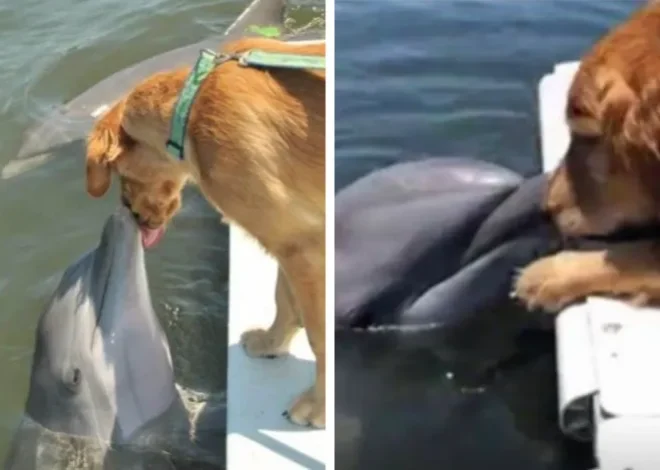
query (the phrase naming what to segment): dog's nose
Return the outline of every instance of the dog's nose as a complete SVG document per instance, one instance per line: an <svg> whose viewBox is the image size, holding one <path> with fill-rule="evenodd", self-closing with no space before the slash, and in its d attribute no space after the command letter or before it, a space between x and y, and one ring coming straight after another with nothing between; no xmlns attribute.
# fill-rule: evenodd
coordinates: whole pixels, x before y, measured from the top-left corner
<svg viewBox="0 0 660 470"><path fill-rule="evenodd" d="M131 213L137 222L140 223L141 221L140 215L135 211L132 208L130 204L126 198L122 197L121 200L122 204L131 211Z"/></svg>

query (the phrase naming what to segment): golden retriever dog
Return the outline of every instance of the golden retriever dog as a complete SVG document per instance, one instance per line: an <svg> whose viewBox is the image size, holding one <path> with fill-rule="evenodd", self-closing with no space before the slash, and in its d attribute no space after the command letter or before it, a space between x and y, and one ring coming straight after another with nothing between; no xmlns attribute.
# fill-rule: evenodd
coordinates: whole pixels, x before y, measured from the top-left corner
<svg viewBox="0 0 660 470"><path fill-rule="evenodd" d="M560 166L550 177L544 207L564 236L607 235L625 227L655 225L660 219L660 3L650 2L604 36L583 59L569 91L566 116L570 132L570 145ZM660 300L660 240L620 242L605 250L583 251L563 251L536 261L524 268L514 283L513 295L520 299L530 308L540 308L553 312L596 293L625 298L638 304Z"/></svg>
<svg viewBox="0 0 660 470"><path fill-rule="evenodd" d="M182 188L188 180L196 183L205 197L228 221L241 227L278 261L279 270L276 292L277 316L268 330L245 331L241 341L250 356L269 357L285 354L295 333L304 326L316 360L316 377L313 386L301 394L286 413L292 422L324 428L325 417L325 72L288 69L261 69L241 66L235 59L216 66L201 84L190 111L184 146L184 160L168 155L166 148L174 106L192 67L183 67L153 75L139 84L96 121L87 139L86 162L86 186L90 196L101 197L108 191L113 173L119 176L122 201L132 210L141 229L145 248L158 242L168 222L180 209ZM325 42L293 44L267 38L245 38L222 47L223 52L238 53L251 49L325 56Z"/></svg>

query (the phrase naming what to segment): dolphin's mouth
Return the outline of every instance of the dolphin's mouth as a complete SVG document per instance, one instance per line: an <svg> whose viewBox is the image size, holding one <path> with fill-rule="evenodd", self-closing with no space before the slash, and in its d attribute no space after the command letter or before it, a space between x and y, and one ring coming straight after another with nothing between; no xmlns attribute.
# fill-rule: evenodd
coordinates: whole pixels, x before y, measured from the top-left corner
<svg viewBox="0 0 660 470"><path fill-rule="evenodd" d="M139 226L143 246L145 249L149 249L155 246L159 243L163 236L165 231L165 227L163 226L153 229L143 226Z"/></svg>
<svg viewBox="0 0 660 470"><path fill-rule="evenodd" d="M145 249L149 249L157 245L163 237L165 230L165 225L155 228L151 228L140 223L139 216L136 212L134 212L128 200L123 195L121 198L122 205L131 213L133 220L138 227L141 235L142 244Z"/></svg>

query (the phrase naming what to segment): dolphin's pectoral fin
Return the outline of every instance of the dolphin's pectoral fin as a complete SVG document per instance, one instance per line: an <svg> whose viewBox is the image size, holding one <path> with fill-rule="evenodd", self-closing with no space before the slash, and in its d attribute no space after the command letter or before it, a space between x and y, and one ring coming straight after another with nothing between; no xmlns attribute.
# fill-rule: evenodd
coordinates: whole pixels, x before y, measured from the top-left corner
<svg viewBox="0 0 660 470"><path fill-rule="evenodd" d="M295 335L302 326L301 317L297 309L293 295L283 272L279 269L276 286L276 318L268 330L256 329L246 331L241 338L241 342L247 354L252 357L273 358L287 354L292 340Z"/></svg>

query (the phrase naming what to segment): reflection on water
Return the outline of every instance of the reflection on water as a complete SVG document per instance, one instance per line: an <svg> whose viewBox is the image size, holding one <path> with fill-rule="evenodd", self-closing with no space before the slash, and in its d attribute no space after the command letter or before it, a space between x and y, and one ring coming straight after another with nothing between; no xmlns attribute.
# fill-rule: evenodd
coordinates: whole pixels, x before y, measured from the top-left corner
<svg viewBox="0 0 660 470"><path fill-rule="evenodd" d="M153 55L221 33L238 15L248 2L241 0L147 0L142 2L53 0L44 9L44 2L33 0L10 2L0 0L0 123L0 167L13 159L21 145L22 133L53 109L70 100L109 75ZM97 243L103 223L117 202L117 187L101 200L92 200L85 194L81 141L58 150L63 158L57 158L34 170L0 182L0 306L0 462L4 461L13 427L20 421L27 390L36 321L45 303L57 284L64 268ZM174 221L162 243L146 256L154 305L169 336L178 381L182 387L222 397L226 382L227 237L227 229L219 223L219 218L194 188L184 192L184 209ZM318 8L292 6L289 26L294 29L304 28L318 13Z"/></svg>

